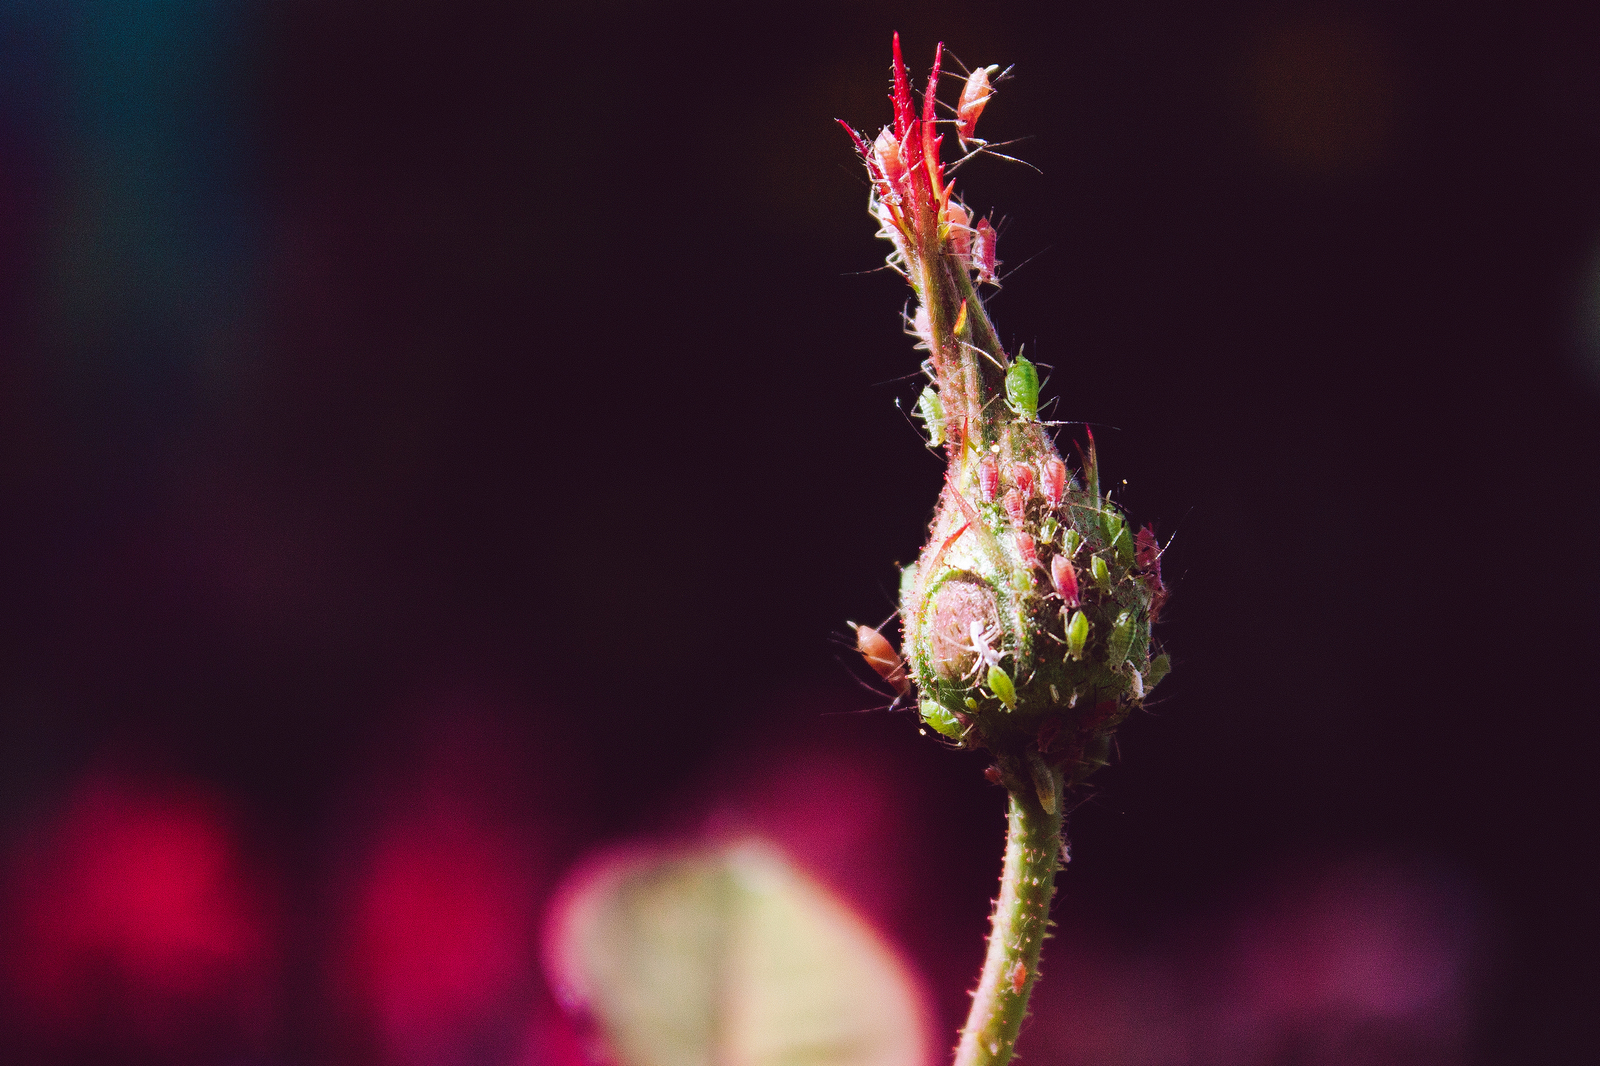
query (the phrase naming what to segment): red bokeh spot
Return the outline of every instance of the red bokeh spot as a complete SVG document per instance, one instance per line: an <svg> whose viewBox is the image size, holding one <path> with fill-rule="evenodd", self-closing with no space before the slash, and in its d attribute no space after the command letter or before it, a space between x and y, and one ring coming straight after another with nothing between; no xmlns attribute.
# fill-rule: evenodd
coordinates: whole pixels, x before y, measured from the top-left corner
<svg viewBox="0 0 1600 1066"><path fill-rule="evenodd" d="M516 996L532 986L535 886L526 851L512 835L490 827L482 813L465 803L436 795L416 810L392 817L378 832L352 890L349 939L335 972L343 1000L371 1026L388 1056L399 1062L445 1061L474 1034L508 1017Z"/></svg>
<svg viewBox="0 0 1600 1066"><path fill-rule="evenodd" d="M87 1025L169 1037L204 1020L257 1032L265 1012L272 945L259 888L245 874L236 833L221 803L196 788L95 777L81 785L58 816L47 821L13 853L12 880L16 933L10 968L18 1002L28 1010L31 1025L64 1030Z"/></svg>

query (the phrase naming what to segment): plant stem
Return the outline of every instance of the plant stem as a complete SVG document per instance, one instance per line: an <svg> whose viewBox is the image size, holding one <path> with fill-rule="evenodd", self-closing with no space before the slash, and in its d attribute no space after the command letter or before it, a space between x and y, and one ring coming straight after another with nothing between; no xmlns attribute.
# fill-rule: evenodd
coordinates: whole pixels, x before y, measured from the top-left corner
<svg viewBox="0 0 1600 1066"><path fill-rule="evenodd" d="M1003 1066L1010 1061L1038 970L1041 947L1048 933L1050 907L1061 844L1062 814L1059 798L1047 813L1027 776L1006 775L1017 784L1010 789L1007 840L1000 895L996 903L984 966L955 1059L955 1066ZM1056 797L1063 793L1057 773Z"/></svg>

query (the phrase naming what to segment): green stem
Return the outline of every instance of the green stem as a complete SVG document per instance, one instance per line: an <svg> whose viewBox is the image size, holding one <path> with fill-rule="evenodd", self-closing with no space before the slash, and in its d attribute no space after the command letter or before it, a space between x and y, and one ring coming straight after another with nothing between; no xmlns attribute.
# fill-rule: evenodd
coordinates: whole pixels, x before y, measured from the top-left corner
<svg viewBox="0 0 1600 1066"><path fill-rule="evenodd" d="M994 912L985 963L955 1058L955 1066L1005 1066L1010 1060L1038 972L1039 957L1049 924L1049 913L1061 844L1062 815L1059 799L1054 802L1055 810L1047 813L1025 775L1009 793L1009 815L1006 850L1000 893ZM1062 795L1060 776L1056 773L1056 796Z"/></svg>

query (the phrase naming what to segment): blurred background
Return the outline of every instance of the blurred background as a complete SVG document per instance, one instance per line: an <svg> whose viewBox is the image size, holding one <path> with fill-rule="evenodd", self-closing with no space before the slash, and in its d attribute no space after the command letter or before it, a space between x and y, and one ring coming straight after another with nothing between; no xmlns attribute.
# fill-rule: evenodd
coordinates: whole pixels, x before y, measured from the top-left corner
<svg viewBox="0 0 1600 1066"><path fill-rule="evenodd" d="M990 307L1005 340L1048 367L1056 419L1090 423L1129 514L1171 538L1161 637L1176 666L1071 821L1073 854L1024 1051L1027 1061L1094 1064L1583 1063L1599 1051L1595 655L1600 619L1600 55L1581 4L1269 3L690 5L12 0L0 4L0 987L0 1041L16 1063L571 1063L580 1053L539 972L540 917L563 872L602 844L761 833L873 923L925 990L939 1046L963 1016L998 871L1003 803L976 756L944 752L860 678L843 622L889 618L901 563L918 549L942 471L901 409L919 392L900 279L882 271L860 170L833 119L884 124L891 30L921 72L941 38L966 64L1016 64L982 124L1040 171L989 159L960 172L968 203L1000 216L1004 285Z"/></svg>

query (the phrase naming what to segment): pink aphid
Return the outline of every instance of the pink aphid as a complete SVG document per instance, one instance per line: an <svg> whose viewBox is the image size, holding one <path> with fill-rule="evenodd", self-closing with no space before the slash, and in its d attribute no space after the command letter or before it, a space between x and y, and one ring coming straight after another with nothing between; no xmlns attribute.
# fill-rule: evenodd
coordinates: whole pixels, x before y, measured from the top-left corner
<svg viewBox="0 0 1600 1066"><path fill-rule="evenodd" d="M920 305L913 311L912 322L912 328L920 343L919 347L932 350L932 331L929 313L926 305Z"/></svg>
<svg viewBox="0 0 1600 1066"><path fill-rule="evenodd" d="M946 215L952 252L963 260L968 260L971 253L971 245L972 231L970 223L970 215L958 201L951 200L946 209Z"/></svg>
<svg viewBox="0 0 1600 1066"><path fill-rule="evenodd" d="M972 253L973 265L977 272L978 283L998 284L996 273L999 265L996 256L996 233L987 219L981 219L973 230Z"/></svg>
<svg viewBox="0 0 1600 1066"><path fill-rule="evenodd" d="M1018 554L1022 561L1030 570L1039 564L1035 539L1030 534L1018 531L1014 535L1014 541Z"/></svg>
<svg viewBox="0 0 1600 1066"><path fill-rule="evenodd" d="M993 501L999 487L999 471L994 459L985 457L979 461L977 468L977 478L981 496L984 501Z"/></svg>
<svg viewBox="0 0 1600 1066"><path fill-rule="evenodd" d="M1042 463L1042 484L1044 495L1052 508L1059 508L1064 497L1067 478L1065 463L1057 457L1051 456Z"/></svg>
<svg viewBox="0 0 1600 1066"><path fill-rule="evenodd" d="M1078 584L1075 571L1069 559L1064 555L1057 555L1051 562L1051 573L1052 581L1057 593L1068 606L1077 606L1079 602Z"/></svg>
<svg viewBox="0 0 1600 1066"><path fill-rule="evenodd" d="M1014 525L1019 526L1023 524L1025 516L1025 498L1018 490L1014 489L1007 492L1002 501L1003 507Z"/></svg>
<svg viewBox="0 0 1600 1066"><path fill-rule="evenodd" d="M891 188L898 191L904 182L906 169L900 145L891 130L886 127L880 132L873 146L875 156L878 166Z"/></svg>
<svg viewBox="0 0 1600 1066"><path fill-rule="evenodd" d="M958 99L957 110L957 124L958 136L963 145L974 139L975 125L993 92L989 79L991 73L999 69L995 66L975 68L969 76Z"/></svg>
<svg viewBox="0 0 1600 1066"><path fill-rule="evenodd" d="M1010 469L1011 480L1025 499L1033 495L1035 484L1035 475L1032 466L1026 463L1014 463Z"/></svg>

